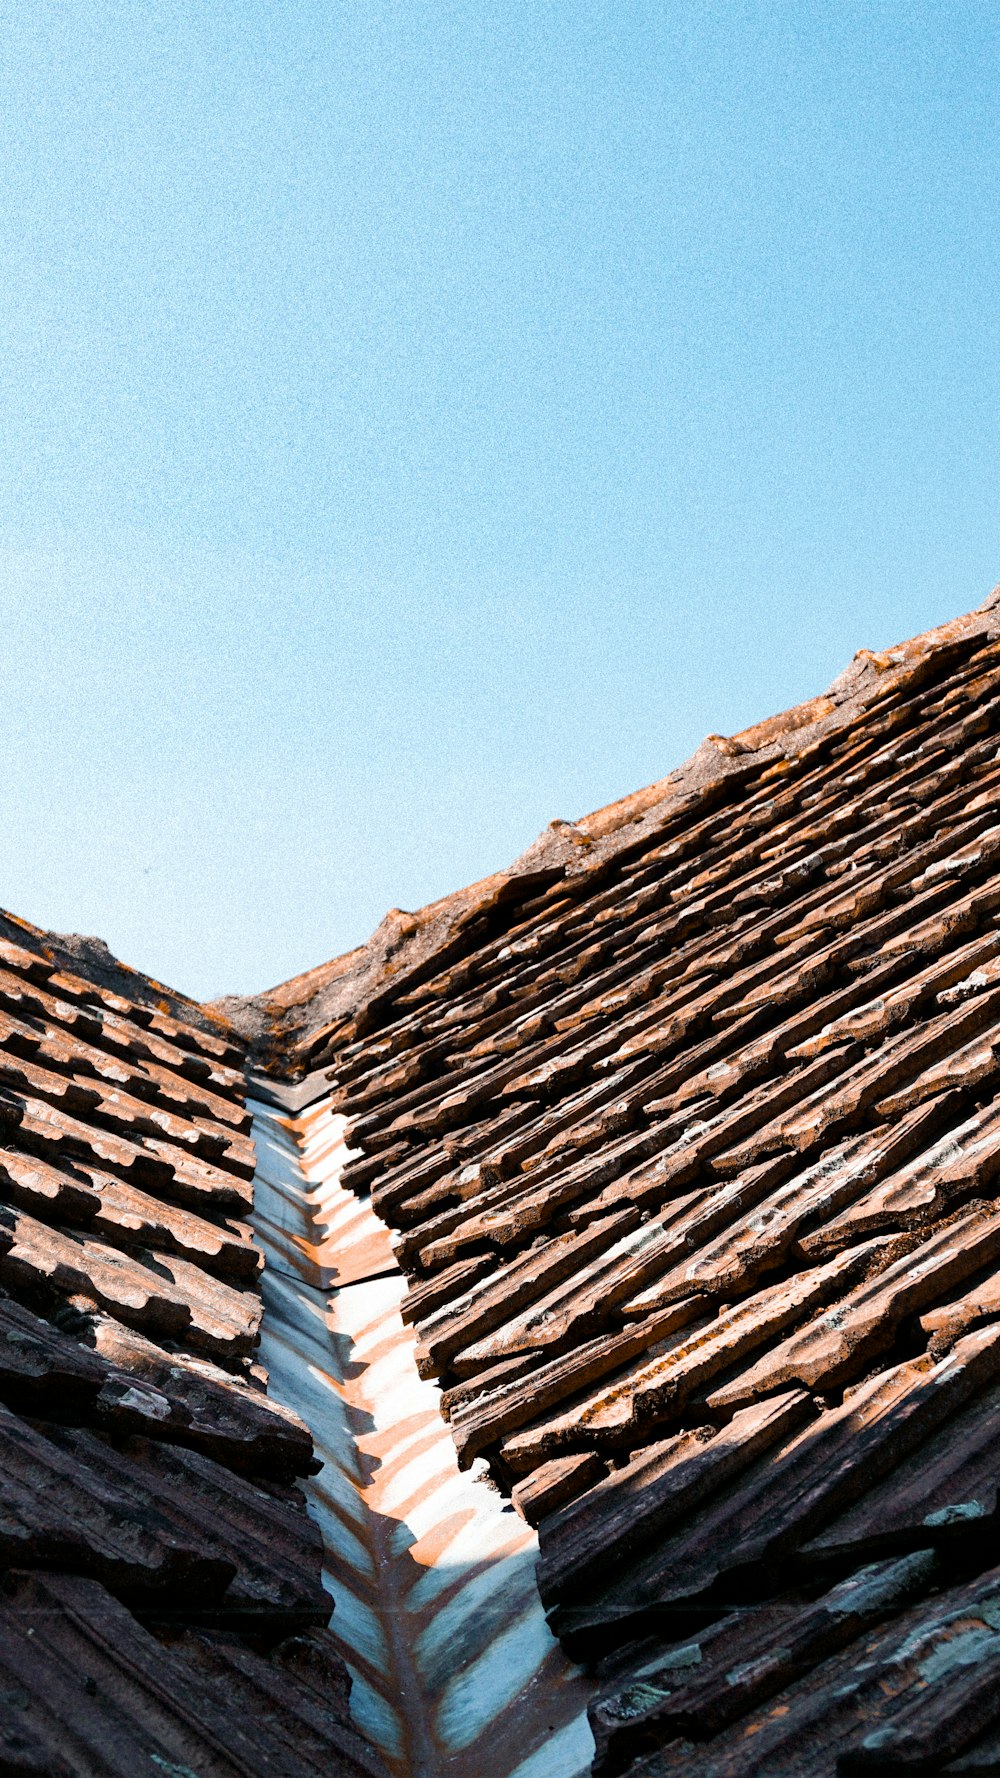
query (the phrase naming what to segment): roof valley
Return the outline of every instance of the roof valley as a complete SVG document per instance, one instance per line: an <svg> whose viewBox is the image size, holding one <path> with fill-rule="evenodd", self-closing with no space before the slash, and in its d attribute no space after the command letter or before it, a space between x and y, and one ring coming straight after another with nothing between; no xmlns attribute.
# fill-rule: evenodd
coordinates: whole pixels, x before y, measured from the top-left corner
<svg viewBox="0 0 1000 1778"><path fill-rule="evenodd" d="M259 1159L255 1227L266 1261L261 1355L269 1372L271 1393L308 1422L324 1467L306 1489L326 1550L325 1578L335 1602L331 1633L352 1674L352 1711L358 1728L381 1752L394 1778L573 1778L588 1772L594 1748L585 1714L589 1690L548 1632L535 1585L536 1539L529 1527L477 1475L460 1474L436 1389L415 1371L412 1333L399 1314L405 1283L384 1228L367 1204L342 1188L339 1175L349 1155L324 1081L320 1098L289 1113L276 1104L282 1089L265 1088L270 1102L252 1100Z"/></svg>

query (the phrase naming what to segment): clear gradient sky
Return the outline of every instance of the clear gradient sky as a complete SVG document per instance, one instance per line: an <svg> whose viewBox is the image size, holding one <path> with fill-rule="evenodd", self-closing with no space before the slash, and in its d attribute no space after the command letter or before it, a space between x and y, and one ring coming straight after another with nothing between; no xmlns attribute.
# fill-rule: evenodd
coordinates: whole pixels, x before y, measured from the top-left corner
<svg viewBox="0 0 1000 1778"><path fill-rule="evenodd" d="M13 0L0 33L0 626L0 902L42 925L99 933L123 957L197 996L259 989L362 941L392 903L412 908L509 862L551 818L579 815L669 771L711 730L730 732L824 688L858 646L883 646L976 605L1000 577L1000 12L986 5L708 0L433 1Z"/></svg>

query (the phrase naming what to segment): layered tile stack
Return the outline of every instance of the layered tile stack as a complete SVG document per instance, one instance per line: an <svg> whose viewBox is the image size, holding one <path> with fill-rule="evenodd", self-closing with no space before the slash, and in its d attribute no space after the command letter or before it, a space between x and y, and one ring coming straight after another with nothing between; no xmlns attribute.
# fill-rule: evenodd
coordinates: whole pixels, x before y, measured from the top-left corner
<svg viewBox="0 0 1000 1778"><path fill-rule="evenodd" d="M0 1769L41 1778L159 1778L196 1772L199 1778L316 1778L382 1770L348 1725L346 1676L324 1629L331 1604L321 1585L321 1547L293 1478L312 1470L312 1441L301 1421L266 1397L254 1356L260 1318L259 1260L244 1219L251 1203L254 1155L244 1103L242 1049L198 1008L91 952L78 961L11 917L0 920L0 1717Z"/></svg>
<svg viewBox="0 0 1000 1778"><path fill-rule="evenodd" d="M350 1003L341 992L345 966L297 993L316 1010L287 1036L295 985L268 1016L285 1019L284 1062L330 1069L358 1156L342 1174L396 1231L423 1374L439 1378L462 1462L484 1455L541 1535L541 1593L570 1652L599 1665L596 1771L699 1778L1000 1770L1000 1201L1000 625L993 601L979 614L888 657L866 659L825 699L715 749L669 786L547 842L499 887L434 916L434 943L415 936L383 954Z"/></svg>

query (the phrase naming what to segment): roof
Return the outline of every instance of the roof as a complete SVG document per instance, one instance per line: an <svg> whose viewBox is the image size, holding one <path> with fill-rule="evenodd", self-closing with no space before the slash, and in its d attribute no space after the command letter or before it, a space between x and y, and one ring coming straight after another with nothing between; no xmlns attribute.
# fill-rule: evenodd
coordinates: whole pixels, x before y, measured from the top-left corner
<svg viewBox="0 0 1000 1778"><path fill-rule="evenodd" d="M540 1596L568 1655L589 1669L596 1772L644 1778L832 1778L838 1773L1000 1771L1000 1587L996 1450L1000 1385L1000 593L978 612L880 656L863 652L826 695L733 738L713 737L668 779L580 821L555 823L513 867L413 915L394 910L368 945L253 1000L199 1007L116 962L97 941L58 938L10 919L0 926L0 1406L4 1758L24 1773L252 1775L377 1772L380 1763L350 1723L345 1666L353 1624L331 1629L322 1573L334 1569L350 1464L400 1466L410 1438L439 1472L440 1443L376 1397L380 1363L400 1382L401 1329L328 1303L339 1277L413 1329L421 1378L437 1385L461 1466L486 1470L538 1534ZM265 1171L251 1227L255 1159L243 1077L248 1058L255 1092L280 1107L270 1124L302 1144L347 1120L315 1204ZM427 1606L436 1686L464 1654ZM297 1391L327 1460L307 1517L313 1440L288 1402ZM344 1346L339 1376L308 1332L323 1323ZM271 1332L261 1348L260 1260L269 1252ZM496 1676L505 1646L489 1614L478 1629ZM548 1778L542 1741L520 1777ZM341 1401L345 1443L319 1401ZM266 1394L261 1352L275 1362L276 1392ZM371 1521L387 1536L384 1487ZM370 1212L394 1231L388 1257Z"/></svg>
<svg viewBox="0 0 1000 1778"><path fill-rule="evenodd" d="M313 1469L312 1437L298 1417L267 1397L256 1353L260 1319L260 1258L248 1228L255 1157L244 1103L243 1046L210 1015L111 959L102 946L55 939L8 917L0 934L0 1687L0 1762L5 1770L54 1778L198 1774L198 1778L309 1778L383 1770L349 1723L346 1673L327 1632L330 1602L321 1582L322 1547L294 1478Z"/></svg>
<svg viewBox="0 0 1000 1778"><path fill-rule="evenodd" d="M461 1462L482 1458L540 1531L542 1596L566 1648L598 1669L597 1771L689 1775L996 1770L1000 1622L994 1561L1000 1392L1000 823L1000 603L995 595L978 613L882 656L862 655L825 697L729 740L714 738L672 778L581 823L556 825L511 871L413 916L396 913L368 947L231 1013L284 1074L329 1075L356 1154L341 1175L395 1231L423 1375L439 1379Z"/></svg>

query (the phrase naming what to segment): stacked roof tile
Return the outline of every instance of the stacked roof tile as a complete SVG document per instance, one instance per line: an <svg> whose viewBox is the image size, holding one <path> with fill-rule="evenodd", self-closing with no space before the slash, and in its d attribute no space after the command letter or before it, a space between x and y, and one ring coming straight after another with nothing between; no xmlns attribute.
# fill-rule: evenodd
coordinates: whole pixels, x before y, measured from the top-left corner
<svg viewBox="0 0 1000 1778"><path fill-rule="evenodd" d="M73 952L9 916L0 921L0 1699L0 1770L44 1778L160 1778L197 1772L200 1778L308 1778L382 1770L348 1723L346 1674L325 1629L331 1603L321 1584L321 1548L294 1479L313 1468L312 1441L303 1423L266 1396L255 1356L260 1321L259 1258L247 1224L255 1162L243 1089L243 1047L216 1019L85 945Z"/></svg>
<svg viewBox="0 0 1000 1778"><path fill-rule="evenodd" d="M1000 1395L1000 606L995 595L979 613L885 656L862 656L826 697L728 742L714 738L680 774L585 823L556 825L513 871L413 917L394 915L367 949L285 987L251 1009L276 1072L328 1071L357 1154L342 1175L395 1231L422 1373L438 1378L462 1463L482 1456L540 1532L542 1596L565 1646L597 1670L595 1772L710 1778L876 1772L1000 1772L998 1509Z"/></svg>

